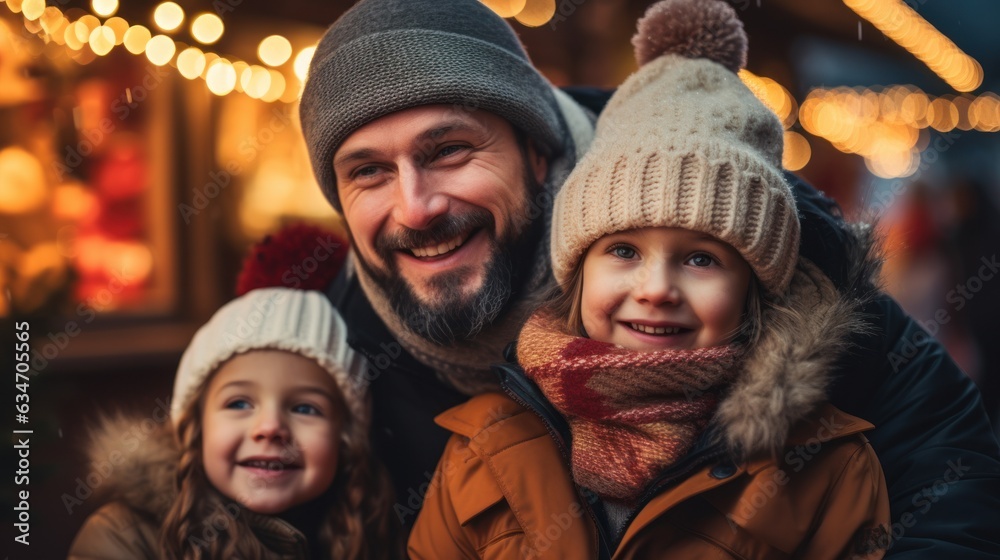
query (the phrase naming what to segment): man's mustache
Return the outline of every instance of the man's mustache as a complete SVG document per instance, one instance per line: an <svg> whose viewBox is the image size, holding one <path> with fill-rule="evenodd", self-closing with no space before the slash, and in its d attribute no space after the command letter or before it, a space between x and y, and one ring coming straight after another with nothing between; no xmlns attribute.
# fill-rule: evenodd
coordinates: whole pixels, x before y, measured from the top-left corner
<svg viewBox="0 0 1000 560"><path fill-rule="evenodd" d="M459 215L446 215L439 218L427 228L419 230L406 228L390 233L381 233L376 237L374 245L377 253L387 262L392 262L392 252L402 250L409 250L416 247L425 247L439 244L451 240L460 235L475 229L484 228L492 232L495 226L495 220L490 212L480 209L475 209Z"/></svg>

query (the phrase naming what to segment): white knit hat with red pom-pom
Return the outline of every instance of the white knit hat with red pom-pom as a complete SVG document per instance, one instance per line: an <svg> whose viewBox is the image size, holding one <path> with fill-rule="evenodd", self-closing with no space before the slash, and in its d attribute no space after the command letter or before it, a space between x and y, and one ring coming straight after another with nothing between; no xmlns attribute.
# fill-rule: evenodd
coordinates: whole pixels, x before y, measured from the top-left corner
<svg viewBox="0 0 1000 560"><path fill-rule="evenodd" d="M326 296L318 291L283 288L264 288L253 290L221 307L204 326L199 329L183 354L175 379L171 408L171 418L175 424L205 381L228 360L236 355L256 350L283 350L311 359L331 375L341 390L353 419L367 425L370 418L370 408L367 401L366 360L348 345L346 324ZM274 375L284 375L288 372L273 372Z"/></svg>
<svg viewBox="0 0 1000 560"><path fill-rule="evenodd" d="M783 128L777 117L741 81L736 73L746 61L747 37L732 7L719 0L664 0L651 6L639 23L633 42L640 68L617 90L598 120L594 143L557 194L554 206L551 241L552 266L557 281L564 287L590 245L605 234L646 227L679 227L707 233L732 245L744 257L769 293L781 293L788 287L797 259L800 230L792 193L782 174Z"/></svg>

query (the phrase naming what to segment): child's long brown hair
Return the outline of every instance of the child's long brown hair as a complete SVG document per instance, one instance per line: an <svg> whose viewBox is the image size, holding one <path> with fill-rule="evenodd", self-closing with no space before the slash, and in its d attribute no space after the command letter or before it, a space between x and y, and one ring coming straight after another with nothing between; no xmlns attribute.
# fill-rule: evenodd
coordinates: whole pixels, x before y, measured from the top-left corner
<svg viewBox="0 0 1000 560"><path fill-rule="evenodd" d="M208 384L206 379L176 424L176 438L180 453L176 477L177 494L164 520L160 535L160 546L166 559L173 560L190 560L244 558L260 558L267 552L253 533L241 506L219 493L208 481L203 465L201 416ZM337 472L332 486L325 495L330 501L330 507L315 537L321 550L311 551L314 558L357 560L391 560L402 557L402 548L390 519L393 489L385 470L371 452L368 433L364 424L352 418L343 405Z"/></svg>

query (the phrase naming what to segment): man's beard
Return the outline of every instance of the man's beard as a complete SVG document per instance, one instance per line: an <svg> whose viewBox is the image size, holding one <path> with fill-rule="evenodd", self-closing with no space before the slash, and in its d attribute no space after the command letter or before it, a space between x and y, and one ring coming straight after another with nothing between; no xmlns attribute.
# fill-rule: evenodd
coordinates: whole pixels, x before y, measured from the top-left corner
<svg viewBox="0 0 1000 560"><path fill-rule="evenodd" d="M397 233L377 236L374 249L388 270L378 270L363 259L355 248L358 263L384 292L397 316L414 333L438 345L449 346L460 340L469 340L491 325L506 310L531 276L544 229L543 215L529 220L528 208L523 208L521 216L507 216L508 230L498 239L494 216L486 210L478 209L459 215L443 215L429 228L422 230L405 229ZM460 296L463 283L471 269L481 265L477 261L434 276L428 280L428 287L436 296L436 301L424 302L417 297L412 287L400 273L395 253L399 250L430 246L452 239L463 233L481 229L488 238L490 257L483 272L482 284L477 292L467 297ZM540 184L527 172L526 207L532 203L529 194L540 192Z"/></svg>

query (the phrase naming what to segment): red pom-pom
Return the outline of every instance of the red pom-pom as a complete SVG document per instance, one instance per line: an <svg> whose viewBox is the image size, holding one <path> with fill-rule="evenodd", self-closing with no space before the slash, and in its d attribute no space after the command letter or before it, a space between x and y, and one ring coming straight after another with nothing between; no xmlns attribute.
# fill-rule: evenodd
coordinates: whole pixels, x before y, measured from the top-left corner
<svg viewBox="0 0 1000 560"><path fill-rule="evenodd" d="M319 227L305 224L295 224L287 227L255 244L245 259L237 280L236 295L240 296L254 289L268 287L283 287L324 291L337 276L346 258L349 248L348 242L339 235Z"/></svg>
<svg viewBox="0 0 1000 560"><path fill-rule="evenodd" d="M640 66L666 54L674 54L690 58L705 58L721 64L736 73L746 65L747 37L742 23L731 6L720 0L663 0L651 6L637 24L637 31L632 40L638 62Z"/></svg>

